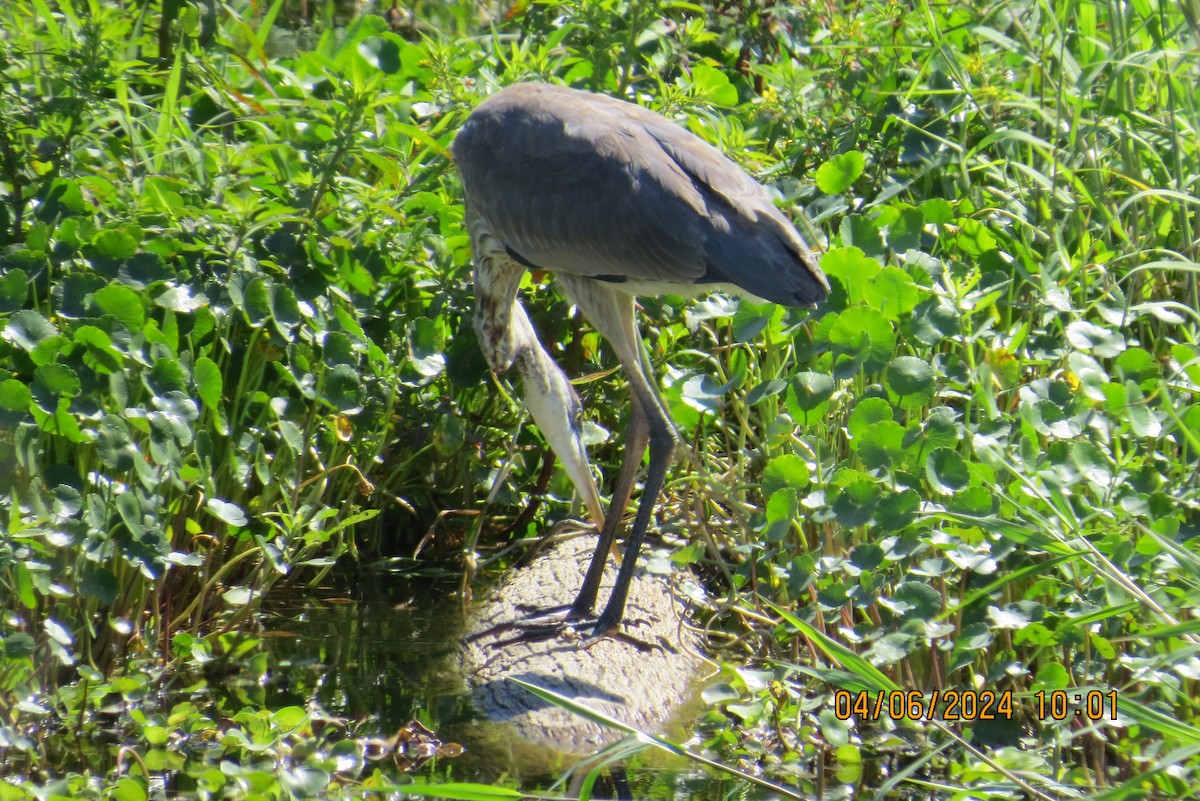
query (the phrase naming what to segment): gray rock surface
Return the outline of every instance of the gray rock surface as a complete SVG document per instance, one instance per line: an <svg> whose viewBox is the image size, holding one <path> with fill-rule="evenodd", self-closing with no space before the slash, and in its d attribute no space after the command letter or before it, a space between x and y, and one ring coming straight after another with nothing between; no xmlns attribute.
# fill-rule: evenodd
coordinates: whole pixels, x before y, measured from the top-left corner
<svg viewBox="0 0 1200 801"><path fill-rule="evenodd" d="M595 537L575 537L552 546L526 567L515 569L472 614L463 651L463 668L476 706L492 721L505 723L513 735L535 745L566 754L589 754L625 735L543 701L508 679L515 677L572 698L579 703L645 731L659 734L679 708L692 697L695 678L702 661L697 653L699 638L684 622L684 603L673 595L668 581L641 568L635 573L626 610L626 633L654 647L646 649L607 637L584 647L581 643L591 632L584 622L577 633L565 632L543 641L513 640L521 631L509 625L527 617L529 607L543 608L569 604L574 599L595 543ZM598 605L602 607L617 571L616 561L610 557Z"/></svg>

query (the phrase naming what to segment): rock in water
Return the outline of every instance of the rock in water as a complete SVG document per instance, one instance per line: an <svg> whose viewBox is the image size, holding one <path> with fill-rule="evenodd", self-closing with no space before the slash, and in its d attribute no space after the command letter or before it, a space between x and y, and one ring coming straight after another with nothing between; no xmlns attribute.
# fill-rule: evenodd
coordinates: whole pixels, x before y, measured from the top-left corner
<svg viewBox="0 0 1200 801"><path fill-rule="evenodd" d="M508 625L529 615L526 610L568 605L574 600L594 547L594 538L576 537L555 545L526 567L516 569L473 613L463 651L463 666L475 705L492 721L507 723L515 734L530 743L568 754L588 754L622 737L623 733L541 700L509 679L514 677L564 695L585 706L649 733L662 733L663 728L691 696L696 671L702 663L698 654L699 636L684 623L685 605L674 595L666 578L639 568L632 582L625 619L626 633L652 647L641 648L629 642L606 638L582 648L581 640L591 628L584 622L578 626L583 635L572 637L565 633L542 641L514 640L521 630ZM611 563L605 570L599 602L603 603L618 569Z"/></svg>

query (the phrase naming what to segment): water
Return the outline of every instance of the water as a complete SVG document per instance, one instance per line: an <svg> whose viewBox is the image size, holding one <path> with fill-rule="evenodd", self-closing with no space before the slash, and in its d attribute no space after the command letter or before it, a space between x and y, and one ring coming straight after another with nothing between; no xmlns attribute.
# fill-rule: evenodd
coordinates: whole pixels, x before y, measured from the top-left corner
<svg viewBox="0 0 1200 801"><path fill-rule="evenodd" d="M275 601L267 606L263 620L267 643L278 671L268 685L270 706L319 704L326 712L354 720L371 719L382 734L393 732L413 719L445 724L470 717L465 690L454 662L464 621L463 604L454 594L458 584L420 582L383 575L357 579L352 595L344 590L331 590Z"/></svg>
<svg viewBox="0 0 1200 801"><path fill-rule="evenodd" d="M457 658L467 618L457 581L420 581L384 574L356 577L344 587L331 586L310 591L271 595L259 614L260 636L268 649L270 670L263 685L235 671L223 680L215 673L203 694L177 686L178 696L156 696L154 710L160 714L191 695L202 706L207 693L227 696L224 709L278 709L291 706L307 709L314 718L336 721L337 730L359 742L389 740L416 719L442 742L462 744L466 751L451 758L439 757L413 771L424 780L496 784L534 794L572 795L572 790L559 782L573 770L578 781L591 767L578 767L582 760L517 740L506 726L483 720L473 707ZM767 794L659 750L623 743L628 756L600 769L601 781L591 792L593 798L695 799L766 798ZM45 750L59 774L74 771L113 773L124 729L114 723L112 731L80 740L65 728L46 739ZM194 797L199 788L188 762L193 756L209 757L203 746L214 742L201 737L184 749L152 749L145 754L156 792L166 797ZM375 762L389 779L400 773L388 759ZM684 739L677 729L672 739Z"/></svg>
<svg viewBox="0 0 1200 801"><path fill-rule="evenodd" d="M359 722L358 733L387 737L414 719L420 720L442 740L461 743L466 751L459 757L441 760L417 772L432 779L494 783L530 792L547 790L579 760L517 743L506 730L481 719L470 703L469 692L458 670L457 655L466 619L457 581L441 583L378 575L355 580L352 591L331 589L274 601L264 611L263 623L276 672L267 683L267 704L273 708L288 705L322 708L328 714ZM625 776L617 769L615 785L598 786L592 797L621 797L628 791L638 798L724 798L736 785L727 778L714 776L685 761L648 748L624 764ZM739 797L761 797L754 791Z"/></svg>

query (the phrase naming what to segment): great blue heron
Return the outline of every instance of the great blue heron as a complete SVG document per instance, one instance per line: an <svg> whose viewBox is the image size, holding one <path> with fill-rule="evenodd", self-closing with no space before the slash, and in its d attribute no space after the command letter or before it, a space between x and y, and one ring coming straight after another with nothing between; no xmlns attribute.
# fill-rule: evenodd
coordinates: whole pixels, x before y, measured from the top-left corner
<svg viewBox="0 0 1200 801"><path fill-rule="evenodd" d="M788 305L811 305L825 298L829 286L806 243L774 204L767 190L714 147L660 115L629 102L554 85L523 82L495 93L472 112L451 147L464 187L467 224L474 254L475 324L483 352L494 371L501 372L515 365L522 376L526 403L542 433L565 468L601 533L595 553L566 621L592 616L602 573L648 445L650 455L643 490L613 591L594 628L593 639L619 630L634 565L679 437L643 356L634 317L634 297L640 294L693 295L714 289L729 290ZM590 472L581 434L582 405L565 375L543 349L517 296L521 277L528 268L550 271L591 324L609 341L628 376L632 401L622 464L607 516Z"/></svg>

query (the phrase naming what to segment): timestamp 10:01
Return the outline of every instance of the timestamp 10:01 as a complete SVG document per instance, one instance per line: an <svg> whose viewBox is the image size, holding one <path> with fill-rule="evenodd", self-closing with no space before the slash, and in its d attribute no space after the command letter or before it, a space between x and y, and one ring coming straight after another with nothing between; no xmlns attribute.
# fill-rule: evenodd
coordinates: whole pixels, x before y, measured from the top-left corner
<svg viewBox="0 0 1200 801"><path fill-rule="evenodd" d="M1037 710L1037 718L1044 720L1051 719L1061 721L1069 718L1086 719L1090 721L1097 722L1107 719L1111 722L1118 721L1117 708L1118 693L1115 689L1104 692L1094 690L1085 692L1075 691L1054 690L1054 691L1037 691L1032 694Z"/></svg>

